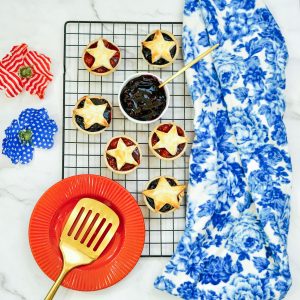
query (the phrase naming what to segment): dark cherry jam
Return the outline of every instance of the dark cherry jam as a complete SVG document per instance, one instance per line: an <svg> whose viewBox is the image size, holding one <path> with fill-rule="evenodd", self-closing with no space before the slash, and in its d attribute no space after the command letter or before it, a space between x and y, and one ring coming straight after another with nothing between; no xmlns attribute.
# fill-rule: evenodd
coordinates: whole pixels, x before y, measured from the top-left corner
<svg viewBox="0 0 300 300"><path fill-rule="evenodd" d="M142 75L138 77L130 80L125 86L122 90L120 96L121 104L123 108L128 115L134 119L141 121L150 121L155 119L159 117L162 113L166 107L166 94L164 88L159 88L160 82L156 77L149 75Z"/></svg>
<svg viewBox="0 0 300 300"><path fill-rule="evenodd" d="M153 63L152 64L152 59L151 50L145 47L142 47L142 52L145 58L149 63L149 64L156 65L164 65L170 62L162 58ZM162 33L164 40L169 41L173 41L172 37L165 33ZM177 46L175 45L170 51L171 56L173 59L175 55L177 50ZM145 41L151 41L154 39L155 33L154 33L150 35Z"/></svg>
<svg viewBox="0 0 300 300"><path fill-rule="evenodd" d="M115 55L110 59L110 63L113 68L117 65L120 59L120 52L118 48L107 40L103 39L103 42L104 44L108 49L115 50L117 51ZM85 52L84 57L84 61L89 68L92 66L95 60L94 57L87 52ZM105 73L109 71L111 71L104 67L100 67L98 68L93 70L93 72L101 73ZM91 44L88 49L96 48L97 46L97 42Z"/></svg>
<svg viewBox="0 0 300 300"><path fill-rule="evenodd" d="M106 103L108 104L103 116L109 124L111 123L112 115L112 109L109 103L104 99L94 98L90 98L94 105L101 105ZM86 129L84 126L84 119L80 116L76 115L75 118L76 123L80 126L83 130L91 132L97 132L102 130L106 127L97 123L94 124L90 127ZM83 99L77 106L77 108L81 108L84 107L85 99Z"/></svg>
<svg viewBox="0 0 300 300"><path fill-rule="evenodd" d="M108 163L114 170L121 171L128 171L136 167L135 165L130 164L126 163L120 170L117 169L117 165L116 160L115 158L107 154L106 153L106 158ZM136 148L132 153L132 155L135 161L139 164L140 164L140 153L138 147L136 147ZM120 138L114 138L110 143L107 148L107 150L115 149L117 146L119 139ZM129 139L122 137L123 142L127 145L125 146L130 146L135 145L135 143Z"/></svg>
<svg viewBox="0 0 300 300"><path fill-rule="evenodd" d="M159 155L165 158L172 158L177 156L182 152L185 147L186 144L184 142L183 144L179 144L177 147L177 151L175 155L174 156L169 153L167 149L163 148L159 149L154 149ZM163 124L156 129L158 130L167 133L172 128L173 124ZM151 138L152 147L153 146L159 141L159 139L156 133L154 133ZM180 136L184 136L184 132L181 127L176 126L178 135Z"/></svg>
<svg viewBox="0 0 300 300"><path fill-rule="evenodd" d="M173 206L169 204L165 204L160 210L160 212L165 213L173 209L174 208ZM160 178L157 178L150 183L147 188L148 190L155 189L157 186L159 179ZM146 197L148 203L154 210L155 208L155 204L153 199L149 197ZM166 177L166 179L171 186L177 186L177 183L171 178ZM181 198L177 197L179 203L180 200L180 199Z"/></svg>

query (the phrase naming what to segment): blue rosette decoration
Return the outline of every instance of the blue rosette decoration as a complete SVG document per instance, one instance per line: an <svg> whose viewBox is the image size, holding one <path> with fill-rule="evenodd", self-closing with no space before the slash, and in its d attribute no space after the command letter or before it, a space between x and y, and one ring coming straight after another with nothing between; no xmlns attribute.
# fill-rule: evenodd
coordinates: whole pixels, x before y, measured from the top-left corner
<svg viewBox="0 0 300 300"><path fill-rule="evenodd" d="M50 119L46 108L38 109L29 108L22 111L18 118L13 120L11 124L5 131L5 137L2 144L2 154L3 154L10 158L13 164L28 164L33 158L34 149L36 148L49 149L53 147L54 143L54 136L58 129L57 125L54 120Z"/></svg>

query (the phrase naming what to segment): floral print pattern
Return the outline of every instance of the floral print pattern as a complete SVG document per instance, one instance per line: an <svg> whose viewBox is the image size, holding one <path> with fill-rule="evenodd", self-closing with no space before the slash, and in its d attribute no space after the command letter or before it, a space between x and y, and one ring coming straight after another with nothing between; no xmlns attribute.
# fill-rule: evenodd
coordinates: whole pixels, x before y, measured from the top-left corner
<svg viewBox="0 0 300 300"><path fill-rule="evenodd" d="M183 42L185 63L189 62L210 46L220 42L220 47L209 56L187 71L187 78L195 109L195 136L190 159L190 181L189 185L186 229L171 260L166 266L163 274L156 279L155 286L159 289L184 299L255 300L283 299L288 291L291 283L287 251L287 237L289 225L289 207L291 187L291 165L283 116L285 109L283 93L285 86L285 70L288 54L284 39L277 24L269 10L261 0L185 0L184 13Z"/></svg>

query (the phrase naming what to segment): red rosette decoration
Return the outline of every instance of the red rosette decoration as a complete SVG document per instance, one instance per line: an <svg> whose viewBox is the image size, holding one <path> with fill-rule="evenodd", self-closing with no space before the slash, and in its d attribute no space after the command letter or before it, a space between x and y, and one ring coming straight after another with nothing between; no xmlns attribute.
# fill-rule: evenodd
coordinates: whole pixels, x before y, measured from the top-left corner
<svg viewBox="0 0 300 300"><path fill-rule="evenodd" d="M50 58L43 54L28 49L28 45L24 43L23 44L12 47L10 53L3 57L0 63L0 89L5 90L6 97L14 97L22 92L23 88L32 95L37 95L40 99L44 98L45 91L50 81L52 81L53 75L50 71L51 63Z"/></svg>

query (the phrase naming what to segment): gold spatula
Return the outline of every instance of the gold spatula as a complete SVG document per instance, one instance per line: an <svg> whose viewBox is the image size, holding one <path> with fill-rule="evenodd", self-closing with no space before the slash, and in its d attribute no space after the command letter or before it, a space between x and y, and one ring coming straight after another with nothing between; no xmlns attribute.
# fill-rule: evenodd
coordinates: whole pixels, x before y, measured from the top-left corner
<svg viewBox="0 0 300 300"><path fill-rule="evenodd" d="M82 198L77 204L71 213L66 223L60 238L60 248L63 258L63 267L61 273L47 295L45 300L51 300L69 271L76 267L89 264L97 259L108 245L115 233L119 225L119 218L114 211L104 204L96 200L88 198Z"/></svg>

